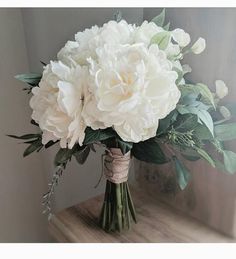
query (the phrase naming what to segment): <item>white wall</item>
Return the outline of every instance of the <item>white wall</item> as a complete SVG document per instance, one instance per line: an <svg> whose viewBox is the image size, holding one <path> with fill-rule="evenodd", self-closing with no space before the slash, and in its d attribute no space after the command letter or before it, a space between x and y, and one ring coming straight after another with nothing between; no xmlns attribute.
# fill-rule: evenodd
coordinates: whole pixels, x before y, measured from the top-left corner
<svg viewBox="0 0 236 259"><path fill-rule="evenodd" d="M19 9L0 9L0 108L0 203L0 242L43 242L49 240L47 232L47 220L42 214L41 200L42 194L45 190L45 176L39 155L32 155L31 157L23 159L22 153L24 149L24 145L18 144L16 140L6 137L5 134L22 134L34 131L29 122L31 112L28 103L29 97L21 90L24 85L14 79L14 75L29 70L25 43L23 26L21 12Z"/></svg>

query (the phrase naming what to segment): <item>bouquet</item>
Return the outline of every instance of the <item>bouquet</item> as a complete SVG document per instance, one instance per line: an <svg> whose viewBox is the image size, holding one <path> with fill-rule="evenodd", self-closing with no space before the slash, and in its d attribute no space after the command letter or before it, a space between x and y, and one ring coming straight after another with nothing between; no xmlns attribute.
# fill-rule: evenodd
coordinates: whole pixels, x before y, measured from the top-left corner
<svg viewBox="0 0 236 259"><path fill-rule="evenodd" d="M31 94L30 105L33 111L31 123L38 127L38 133L19 136L11 135L8 136L23 140L28 145L23 156L46 149L58 142L59 149L55 156L55 171L47 193L43 197L43 202L46 207L46 211L51 215L50 199L61 176L69 161L74 158L79 164L83 164L91 151L95 151L96 145L106 148L103 157L103 172L107 180L106 185L105 196L100 218L100 226L107 231L119 231L130 228L132 221L136 222L136 215L128 184L128 174L131 157L150 163L160 164L167 163L173 163L176 170L176 176L180 189L184 189L190 179L189 172L184 163L184 158L193 161L203 158L213 166L232 174L236 172L236 154L224 147L224 142L235 138L236 123L228 122L232 117L230 107L223 105L222 98L228 94L228 88L222 80L216 80L216 91L212 93L206 84L187 81L185 75L191 72L191 68L182 62L186 54L199 54L205 49L205 40L201 37L192 45L190 41L190 35L181 29L168 30L170 23L164 25L165 15L165 9L151 21L144 21L140 26L129 24L119 16L100 27L94 26L76 34L74 41L68 41L57 55L57 60L52 61L48 64L43 63L43 74L23 74L15 77L29 85L24 90Z"/></svg>

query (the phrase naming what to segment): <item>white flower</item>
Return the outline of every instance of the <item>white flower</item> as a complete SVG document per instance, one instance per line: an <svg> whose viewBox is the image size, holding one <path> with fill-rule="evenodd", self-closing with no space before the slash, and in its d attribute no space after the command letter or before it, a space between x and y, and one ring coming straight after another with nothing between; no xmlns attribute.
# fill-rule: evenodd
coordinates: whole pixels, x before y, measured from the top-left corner
<svg viewBox="0 0 236 259"><path fill-rule="evenodd" d="M215 82L216 88L216 92L217 96L221 99L225 97L227 94L228 96L228 88L225 84L224 81L220 80L216 80Z"/></svg>
<svg viewBox="0 0 236 259"><path fill-rule="evenodd" d="M78 32L75 36L76 43L78 41L79 47L75 55L77 63L81 65L87 65L87 59L91 57L95 60L97 58L96 53L96 49L106 44L112 45L117 44L132 44L135 27L136 26L128 24L126 21L122 20L120 22L112 21L105 23L102 27L94 26L82 32Z"/></svg>
<svg viewBox="0 0 236 259"><path fill-rule="evenodd" d="M206 46L206 44L205 39L204 39L200 37L193 45L191 48L192 52L195 54L199 54L203 52Z"/></svg>
<svg viewBox="0 0 236 259"><path fill-rule="evenodd" d="M164 31L163 28L159 27L153 22L148 23L147 21L144 21L141 26L136 29L134 37L134 42L137 43L143 43L147 46L149 45L152 37L156 34L160 32Z"/></svg>
<svg viewBox="0 0 236 259"><path fill-rule="evenodd" d="M89 59L90 65L90 75L89 86L90 96L87 95L83 112L83 116L86 123L94 129L109 127L113 127L120 137L126 141L137 142L145 140L155 136L159 120L165 117L175 108L180 96L180 92L175 83L178 74L172 70L172 63L166 57L165 52L159 50L157 45L152 45L148 50L143 43L132 45L105 45L97 50L98 60Z"/></svg>
<svg viewBox="0 0 236 259"><path fill-rule="evenodd" d="M69 66L74 65L76 65L79 58L79 46L78 42L72 41L68 41L62 49L58 52L57 56L58 60L62 61L65 64Z"/></svg>
<svg viewBox="0 0 236 259"><path fill-rule="evenodd" d="M180 47L184 47L188 45L190 42L190 35L187 33L182 29L176 28L178 29L173 30L171 33L174 40L175 41L179 44Z"/></svg>
<svg viewBox="0 0 236 259"><path fill-rule="evenodd" d="M44 70L42 79L40 82L39 87L34 87L32 91L33 95L30 101L30 105L33 110L32 117L39 125L39 126L43 132L43 137L42 141L44 145L51 140L60 140L60 144L62 148L66 147L68 142L68 147L72 148L77 141L78 141L81 146L84 139L85 125L81 116L83 105L84 92L83 89L83 79L87 71L79 66L71 68L60 62L51 62Z"/></svg>

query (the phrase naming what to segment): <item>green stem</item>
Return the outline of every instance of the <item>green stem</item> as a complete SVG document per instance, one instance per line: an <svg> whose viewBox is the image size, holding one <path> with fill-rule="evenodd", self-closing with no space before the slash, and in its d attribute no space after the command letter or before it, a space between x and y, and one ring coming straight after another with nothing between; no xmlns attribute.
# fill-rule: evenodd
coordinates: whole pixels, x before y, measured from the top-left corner
<svg viewBox="0 0 236 259"><path fill-rule="evenodd" d="M121 231L122 227L122 209L121 194L121 184L116 184L116 204L117 206L116 211L118 223L118 231Z"/></svg>
<svg viewBox="0 0 236 259"><path fill-rule="evenodd" d="M137 223L136 216L134 206L131 197L128 185L128 183L126 182L119 184L115 184L111 182L107 181L106 185L105 196L100 219L101 227L106 231L120 231L124 229L129 229L131 222L131 217Z"/></svg>

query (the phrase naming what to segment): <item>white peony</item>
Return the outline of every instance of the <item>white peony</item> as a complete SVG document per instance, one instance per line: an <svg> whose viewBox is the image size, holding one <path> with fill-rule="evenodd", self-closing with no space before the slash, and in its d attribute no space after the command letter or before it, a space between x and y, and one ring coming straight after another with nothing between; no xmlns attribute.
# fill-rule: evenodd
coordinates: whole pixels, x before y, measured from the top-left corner
<svg viewBox="0 0 236 259"><path fill-rule="evenodd" d="M228 96L228 88L225 84L224 81L220 80L216 80L215 83L216 88L216 92L217 96L221 99L225 97L227 94Z"/></svg>
<svg viewBox="0 0 236 259"><path fill-rule="evenodd" d="M118 134L124 141L137 142L145 140L155 136L159 120L165 117L175 108L180 96L180 92L175 83L178 74L172 70L172 63L168 60L164 51L159 50L157 45L153 45L148 49L142 42L141 44L125 45L105 45L97 50L97 60L89 59L90 65L90 72L89 87L90 95L86 97L83 115L86 124L94 129L109 127L113 127Z"/></svg>
<svg viewBox="0 0 236 259"><path fill-rule="evenodd" d="M178 43L180 47L186 47L190 42L190 35L187 33L182 29L176 28L178 29L176 29L171 32L172 38L173 36L174 41Z"/></svg>
<svg viewBox="0 0 236 259"><path fill-rule="evenodd" d="M135 29L134 42L137 43L143 43L147 46L149 45L151 40L154 35L160 32L164 31L163 28L160 27L155 24L154 22L150 22L144 21L140 27L137 27L136 31Z"/></svg>
<svg viewBox="0 0 236 259"><path fill-rule="evenodd" d="M51 140L60 140L60 146L63 148L67 147L72 148L77 141L78 141L81 146L85 135L84 131L86 127L81 116L83 104L84 92L84 79L86 76L86 69L78 66L71 68L60 62L52 62L48 65L45 68L42 79L40 82L39 87L34 87L32 91L33 95L30 101L30 105L33 110L32 117L39 125L43 133L42 143L45 144Z"/></svg>
<svg viewBox="0 0 236 259"><path fill-rule="evenodd" d="M68 41L62 49L58 52L57 56L58 60L62 61L65 64L69 66L74 65L76 66L80 58L79 53L79 46L78 42L72 41Z"/></svg>
<svg viewBox="0 0 236 259"><path fill-rule="evenodd" d="M195 54L199 54L203 52L206 46L206 44L205 39L204 39L200 37L193 45L191 48L191 51Z"/></svg>
<svg viewBox="0 0 236 259"><path fill-rule="evenodd" d="M112 21L105 23L102 27L94 26L89 29L84 30L83 32L79 32L75 35L75 39L79 46L76 53L74 53L76 62L81 65L87 65L87 59L91 57L96 60L96 49L106 44L112 45L119 44L132 44L134 34L135 26L128 24L126 21L122 20L120 22Z"/></svg>

